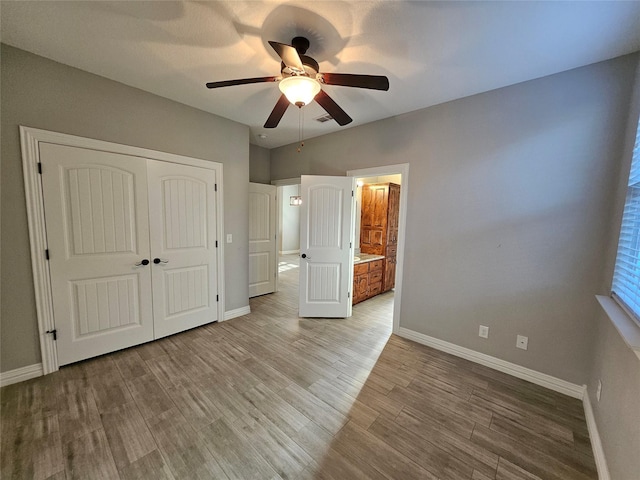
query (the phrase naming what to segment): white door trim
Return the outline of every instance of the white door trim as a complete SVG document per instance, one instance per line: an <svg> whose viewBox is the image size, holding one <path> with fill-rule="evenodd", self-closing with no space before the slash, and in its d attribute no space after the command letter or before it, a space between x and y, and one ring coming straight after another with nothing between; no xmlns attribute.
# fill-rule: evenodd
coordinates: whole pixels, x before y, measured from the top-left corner
<svg viewBox="0 0 640 480"><path fill-rule="evenodd" d="M218 196L216 216L219 247L217 252L218 258L218 288L220 299L218 303L218 321L224 320L224 243L220 240L224 238L223 179L223 165L219 163L178 155L141 148L28 127L20 126L22 158L33 276L34 280L35 297L43 373L47 374L59 370L56 345L51 335L45 332L55 329L49 267L44 251L48 248L46 237L44 203L41 179L38 171L40 142L56 144L122 154L156 160L200 167L215 170L218 183Z"/></svg>
<svg viewBox="0 0 640 480"><path fill-rule="evenodd" d="M403 277L404 254L406 233L407 203L408 205L409 163L400 164L375 167L347 171L346 175L354 177L367 177L389 175L402 174L402 181L400 193L399 226L397 252L396 279L394 299L393 320L393 324L392 331L397 335L400 327L401 304Z"/></svg>

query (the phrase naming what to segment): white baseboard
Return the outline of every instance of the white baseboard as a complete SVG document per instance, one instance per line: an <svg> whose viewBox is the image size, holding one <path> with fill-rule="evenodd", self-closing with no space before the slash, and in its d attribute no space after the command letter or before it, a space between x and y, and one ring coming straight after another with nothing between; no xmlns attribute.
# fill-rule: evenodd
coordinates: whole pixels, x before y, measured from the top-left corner
<svg viewBox="0 0 640 480"><path fill-rule="evenodd" d="M448 353L508 374L572 397L579 399L583 399L585 387L580 385L574 384L540 372L509 362L463 347L402 327L399 327L397 334L400 336Z"/></svg>
<svg viewBox="0 0 640 480"><path fill-rule="evenodd" d="M228 320L245 315L250 314L251 312L250 307L248 304L247 306L225 312L224 317L224 321Z"/></svg>
<svg viewBox="0 0 640 480"><path fill-rule="evenodd" d="M588 392L585 388L583 403L588 430L597 469L599 480L610 480L610 476L601 439L599 433Z"/></svg>
<svg viewBox="0 0 640 480"><path fill-rule="evenodd" d="M42 363L39 363L4 372L0 372L0 387L2 387L34 378L38 377L43 375L43 368Z"/></svg>
<svg viewBox="0 0 640 480"><path fill-rule="evenodd" d="M279 254L282 255L286 255L297 254L301 251L298 249L296 250L292 250L280 251Z"/></svg>

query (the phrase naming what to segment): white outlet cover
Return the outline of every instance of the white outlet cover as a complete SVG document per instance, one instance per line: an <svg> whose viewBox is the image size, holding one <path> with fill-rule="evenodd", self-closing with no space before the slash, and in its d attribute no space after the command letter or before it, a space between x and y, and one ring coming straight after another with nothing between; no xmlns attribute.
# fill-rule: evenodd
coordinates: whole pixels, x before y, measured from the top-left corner
<svg viewBox="0 0 640 480"><path fill-rule="evenodd" d="M480 325L479 328L479 336L483 338L488 338L489 334L489 327L487 326Z"/></svg>
<svg viewBox="0 0 640 480"><path fill-rule="evenodd" d="M528 337L520 335L517 335L517 338L516 347L525 350L527 350L528 344Z"/></svg>
<svg viewBox="0 0 640 480"><path fill-rule="evenodd" d="M227 234L226 237L226 243L232 243L232 234Z"/></svg>

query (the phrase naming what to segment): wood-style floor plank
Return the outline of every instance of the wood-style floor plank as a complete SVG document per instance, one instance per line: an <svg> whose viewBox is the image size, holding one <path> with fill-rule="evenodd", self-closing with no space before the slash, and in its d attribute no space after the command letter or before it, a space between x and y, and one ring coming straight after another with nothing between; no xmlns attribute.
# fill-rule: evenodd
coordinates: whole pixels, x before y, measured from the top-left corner
<svg viewBox="0 0 640 480"><path fill-rule="evenodd" d="M598 478L581 402L558 393L391 334L393 290L356 305L350 319L302 319L297 316L297 256L284 257L278 292L251 299L251 314L220 323L211 324L150 343L64 367L53 374L0 389L0 476L4 479L68 480L73 479L217 479L376 480L403 479L452 480L581 480Z"/></svg>
<svg viewBox="0 0 640 480"><path fill-rule="evenodd" d="M69 480L84 480L88 479L97 480L108 480L119 477L105 433L103 429L98 429L75 439L64 445L64 457L66 464L66 475Z"/></svg>
<svg viewBox="0 0 640 480"><path fill-rule="evenodd" d="M157 446L145 422L136 405L132 402L112 409L105 413L101 414L101 419L116 466L120 470L156 450Z"/></svg>
<svg viewBox="0 0 640 480"><path fill-rule="evenodd" d="M153 451L119 470L120 476L123 480L142 480L146 479L169 480L176 480L158 450Z"/></svg>

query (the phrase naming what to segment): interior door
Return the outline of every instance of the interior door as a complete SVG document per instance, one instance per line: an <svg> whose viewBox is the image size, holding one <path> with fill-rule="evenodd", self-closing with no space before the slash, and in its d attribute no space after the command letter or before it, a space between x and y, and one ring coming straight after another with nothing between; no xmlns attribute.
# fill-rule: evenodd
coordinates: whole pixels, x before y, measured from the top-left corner
<svg viewBox="0 0 640 480"><path fill-rule="evenodd" d="M253 297L274 292L275 288L276 266L277 262L276 249L276 186L254 183L250 183L249 194L249 296Z"/></svg>
<svg viewBox="0 0 640 480"><path fill-rule="evenodd" d="M301 256L300 265L299 316L306 317L344 318L351 316L352 303L351 294L353 279L353 245L355 206L354 195L356 180L352 177L302 176L301 189L302 199L300 225L300 248Z"/></svg>
<svg viewBox="0 0 640 480"><path fill-rule="evenodd" d="M216 173L212 170L152 160L147 160L150 229L152 264L153 303L155 338L159 338L218 320L217 298L216 213Z"/></svg>
<svg viewBox="0 0 640 480"><path fill-rule="evenodd" d="M146 164L136 157L72 147L40 143L40 155L43 171L42 177L54 313L56 321L58 362L63 365L152 340L154 335L151 296L151 275Z"/></svg>

